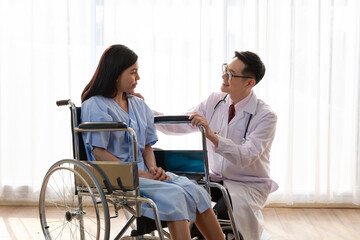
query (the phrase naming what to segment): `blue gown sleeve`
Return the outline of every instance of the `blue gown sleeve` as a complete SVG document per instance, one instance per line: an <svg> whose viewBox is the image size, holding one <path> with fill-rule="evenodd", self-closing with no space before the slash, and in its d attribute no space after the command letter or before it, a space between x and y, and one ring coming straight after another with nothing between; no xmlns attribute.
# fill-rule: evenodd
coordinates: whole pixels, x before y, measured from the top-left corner
<svg viewBox="0 0 360 240"><path fill-rule="evenodd" d="M147 129L146 127L145 145L150 144L151 146L155 144L158 140L158 139L154 122L154 116L152 111L146 104L145 112L146 110Z"/></svg>
<svg viewBox="0 0 360 240"><path fill-rule="evenodd" d="M82 122L108 122L113 121L112 117L105 111L104 107L105 105L101 106L98 102L93 99L89 99L83 103L82 106L81 116ZM95 161L95 157L91 154L94 147L98 147L106 149L108 148L110 137L110 132L84 132L83 135L84 142L86 149L88 160Z"/></svg>

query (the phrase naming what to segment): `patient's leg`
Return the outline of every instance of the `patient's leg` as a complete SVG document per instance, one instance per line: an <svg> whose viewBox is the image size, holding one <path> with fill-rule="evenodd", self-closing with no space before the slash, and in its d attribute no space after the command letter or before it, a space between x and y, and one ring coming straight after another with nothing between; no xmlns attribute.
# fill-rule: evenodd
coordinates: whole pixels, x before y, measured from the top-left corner
<svg viewBox="0 0 360 240"><path fill-rule="evenodd" d="M173 240L189 240L191 239L190 235L189 224L187 220L184 220L180 221L168 221L167 223L172 239Z"/></svg>
<svg viewBox="0 0 360 240"><path fill-rule="evenodd" d="M222 230L214 212L212 208L209 208L209 209L200 214L198 211L195 223L200 231L207 240L212 240L210 239L216 240L225 239Z"/></svg>

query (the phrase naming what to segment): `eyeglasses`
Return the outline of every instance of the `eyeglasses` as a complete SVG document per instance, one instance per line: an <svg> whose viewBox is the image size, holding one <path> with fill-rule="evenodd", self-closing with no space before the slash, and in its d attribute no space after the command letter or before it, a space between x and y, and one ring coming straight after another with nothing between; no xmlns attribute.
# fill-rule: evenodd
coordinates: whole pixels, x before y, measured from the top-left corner
<svg viewBox="0 0 360 240"><path fill-rule="evenodd" d="M223 75L224 74L226 73L228 80L231 81L233 77L246 78L250 79L254 77L248 76L244 76L234 75L228 70L228 66L225 62L222 66Z"/></svg>

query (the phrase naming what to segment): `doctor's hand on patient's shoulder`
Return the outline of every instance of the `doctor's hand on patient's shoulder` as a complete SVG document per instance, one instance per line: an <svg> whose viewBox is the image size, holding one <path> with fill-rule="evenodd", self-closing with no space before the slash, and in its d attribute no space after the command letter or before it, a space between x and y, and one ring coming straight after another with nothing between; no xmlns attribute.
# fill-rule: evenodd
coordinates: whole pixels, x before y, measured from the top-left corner
<svg viewBox="0 0 360 240"><path fill-rule="evenodd" d="M153 175L153 178L151 178L157 180L161 181L165 181L163 180L169 181L171 180L169 176L166 174L165 170L164 170L160 167L150 167L149 169L149 173Z"/></svg>
<svg viewBox="0 0 360 240"><path fill-rule="evenodd" d="M196 112L194 112L189 118L191 121L192 119L192 125L198 127L200 127L201 125L205 128L206 134L206 136L217 148L218 144L218 138L216 134L212 131L205 117L201 115Z"/></svg>
<svg viewBox="0 0 360 240"><path fill-rule="evenodd" d="M132 93L132 95L133 95L140 98L144 101L145 101L144 97L139 93Z"/></svg>

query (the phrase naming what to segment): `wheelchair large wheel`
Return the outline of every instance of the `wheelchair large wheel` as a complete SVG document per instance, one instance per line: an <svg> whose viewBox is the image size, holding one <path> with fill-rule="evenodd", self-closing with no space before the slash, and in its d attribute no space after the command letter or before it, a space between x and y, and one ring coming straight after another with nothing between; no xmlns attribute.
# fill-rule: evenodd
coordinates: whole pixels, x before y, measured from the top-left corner
<svg viewBox="0 0 360 240"><path fill-rule="evenodd" d="M46 239L83 239L102 239L106 240L109 239L110 227L110 220L107 202L104 193L100 184L95 176L84 163L74 160L61 160L54 164L48 171L44 179L39 198L39 212L42 229Z"/></svg>

